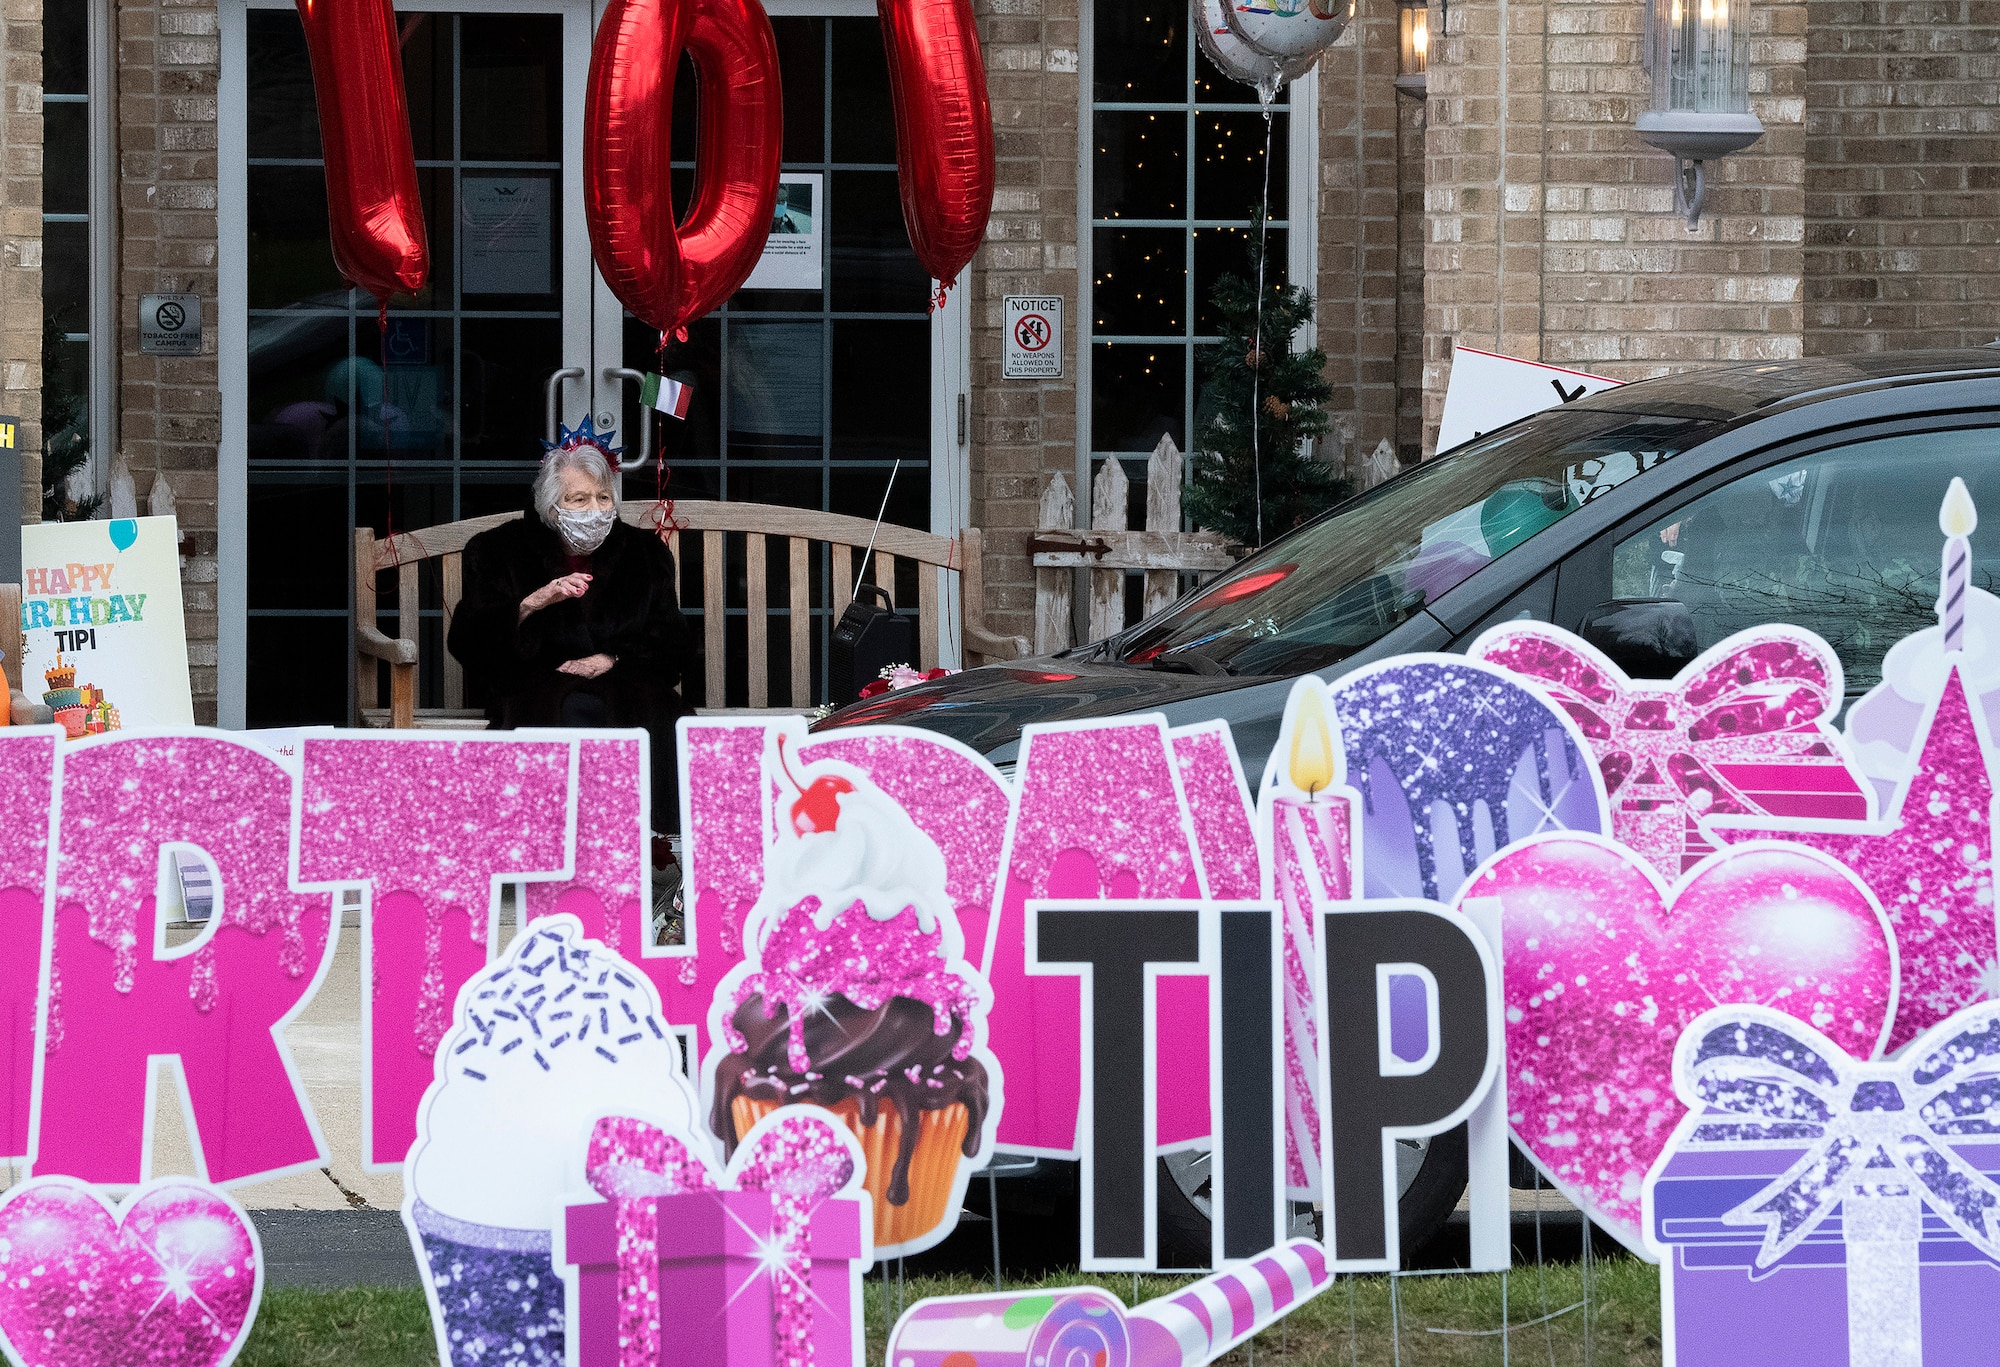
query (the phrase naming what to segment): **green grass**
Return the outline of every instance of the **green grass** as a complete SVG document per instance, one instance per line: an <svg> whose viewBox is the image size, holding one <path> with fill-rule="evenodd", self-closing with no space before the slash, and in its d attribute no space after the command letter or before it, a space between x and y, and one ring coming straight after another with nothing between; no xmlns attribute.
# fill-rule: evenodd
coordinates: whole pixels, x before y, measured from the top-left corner
<svg viewBox="0 0 2000 1367"><path fill-rule="evenodd" d="M1385 1277L1346 1279L1222 1361L1235 1367L1254 1362L1286 1367L1471 1367L1502 1362L1501 1334L1438 1334L1433 1329L1495 1331L1501 1324L1502 1278L1491 1275L1399 1278L1394 1286L1399 1312L1392 1330L1391 1285ZM1657 1269L1626 1257L1593 1264L1588 1312L1573 1310L1542 1323L1527 1323L1583 1299L1583 1269L1574 1264L1518 1270L1507 1277L1508 1361L1528 1367L1581 1365L1587 1360L1610 1367L1657 1367L1661 1360ZM423 1293L413 1290L354 1289L339 1291L278 1290L266 1294L253 1334L238 1361L241 1367L416 1367L437 1362ZM872 1277L865 1284L868 1364L881 1361L885 1325L896 1306L896 1286ZM925 1296L976 1293L992 1286L973 1278L911 1278L901 1289L904 1308ZM1044 1279L1037 1286L1099 1285L1131 1301L1131 1276L1072 1274ZM1140 1278L1141 1300L1184 1286L1186 1278Z"/></svg>

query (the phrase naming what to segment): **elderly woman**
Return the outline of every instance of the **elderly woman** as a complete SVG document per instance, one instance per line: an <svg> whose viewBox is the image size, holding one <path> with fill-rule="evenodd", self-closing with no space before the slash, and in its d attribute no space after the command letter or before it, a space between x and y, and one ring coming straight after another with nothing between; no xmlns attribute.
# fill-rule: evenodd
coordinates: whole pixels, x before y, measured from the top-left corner
<svg viewBox="0 0 2000 1367"><path fill-rule="evenodd" d="M449 628L448 647L461 664L493 727L644 727L651 737L652 824L659 833L679 830L673 723L686 709L678 692L687 645L671 554L660 538L617 519L611 468L598 444L572 436L547 456L534 482L530 514L473 537L463 553L463 597Z"/></svg>

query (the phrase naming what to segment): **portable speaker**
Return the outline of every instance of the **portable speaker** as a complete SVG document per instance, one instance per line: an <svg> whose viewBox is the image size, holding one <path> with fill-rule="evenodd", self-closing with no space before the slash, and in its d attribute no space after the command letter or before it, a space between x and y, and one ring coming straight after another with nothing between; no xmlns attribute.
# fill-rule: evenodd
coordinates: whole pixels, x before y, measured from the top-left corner
<svg viewBox="0 0 2000 1367"><path fill-rule="evenodd" d="M831 700L840 707L855 701L862 687L880 677L883 669L900 663L915 668L918 657L917 623L913 618L895 614L886 591L874 584L863 584L835 627L830 641L829 678Z"/></svg>

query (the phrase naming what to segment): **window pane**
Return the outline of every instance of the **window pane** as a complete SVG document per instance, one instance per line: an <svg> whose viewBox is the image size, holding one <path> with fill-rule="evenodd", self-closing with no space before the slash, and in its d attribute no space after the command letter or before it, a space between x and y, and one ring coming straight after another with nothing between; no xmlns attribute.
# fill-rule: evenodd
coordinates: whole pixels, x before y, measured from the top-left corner
<svg viewBox="0 0 2000 1367"><path fill-rule="evenodd" d="M832 452L835 459L923 459L929 444L930 326L926 319L904 321L834 321L831 384ZM889 385L899 378L906 391L885 402Z"/></svg>
<svg viewBox="0 0 2000 1367"><path fill-rule="evenodd" d="M89 278L88 224L73 222L43 223L43 269L42 292L45 321L53 320L56 327L66 332L86 332L89 328L88 292Z"/></svg>
<svg viewBox="0 0 2000 1367"><path fill-rule="evenodd" d="M1094 99L1098 101L1177 102L1185 101L1187 23L1190 8L1173 0L1099 3L1094 12Z"/></svg>
<svg viewBox="0 0 2000 1367"><path fill-rule="evenodd" d="M323 317L281 314L250 317L248 345L249 409L248 452L250 461L344 463L349 456L350 414L355 379L348 364L349 321L345 316Z"/></svg>
<svg viewBox="0 0 2000 1367"><path fill-rule="evenodd" d="M452 158L452 106L453 88L451 69L452 32L450 15L414 14L406 10L396 17L405 35L400 46L415 158L423 160Z"/></svg>
<svg viewBox="0 0 2000 1367"><path fill-rule="evenodd" d="M787 163L820 162L825 152L826 18L781 16L771 20L777 42L783 94L784 130L783 160Z"/></svg>
<svg viewBox="0 0 2000 1367"><path fill-rule="evenodd" d="M1185 415L1186 349L1185 345L1099 344L1093 348L1091 448L1096 451L1150 452L1163 434L1171 434L1177 446L1186 450Z"/></svg>
<svg viewBox="0 0 2000 1367"><path fill-rule="evenodd" d="M250 608L299 607L346 609L352 558L347 486L344 477L337 482L255 482L248 491L248 595Z"/></svg>
<svg viewBox="0 0 2000 1367"><path fill-rule="evenodd" d="M553 161L559 159L561 107L559 98L562 54L561 19L552 15L461 15L460 22L461 155L468 161L489 160Z"/></svg>
<svg viewBox="0 0 2000 1367"><path fill-rule="evenodd" d="M457 518L453 484L448 480L428 477L422 480L407 478L399 471L386 472L378 465L357 471L354 489L356 525L373 527L380 538L388 529L387 507L394 506L394 530L399 533L450 522ZM392 594L378 599L378 606L388 614L383 629L390 630L396 616L396 597Z"/></svg>
<svg viewBox="0 0 2000 1367"><path fill-rule="evenodd" d="M562 247L562 216L559 212L557 175L546 171L464 170L460 176L459 236L460 248L459 286L466 307L484 310L541 310L555 308Z"/></svg>
<svg viewBox="0 0 2000 1367"><path fill-rule="evenodd" d="M1098 333L1129 336L1182 335L1186 326L1186 234L1180 229L1099 229L1094 230L1093 271L1094 330Z"/></svg>
<svg viewBox="0 0 2000 1367"><path fill-rule="evenodd" d="M838 310L924 312L928 303L929 277L912 250L902 219L896 178L893 172L835 172L829 176L825 255L832 278L831 306Z"/></svg>
<svg viewBox="0 0 2000 1367"><path fill-rule="evenodd" d="M516 473L468 472L461 478L459 518L466 519L499 513L520 511L529 507L531 477L525 469ZM634 497L628 476L626 497Z"/></svg>
<svg viewBox="0 0 2000 1367"><path fill-rule="evenodd" d="M1850 697L1880 682L1882 657L1889 646L1911 632L1936 625L1943 542L1937 512L1953 475L1964 476L1977 504L2000 508L2000 462L1995 462L1990 429L1902 436L1852 445L1790 465L1772 467L1715 490L1615 547L1612 592L1615 597L1671 597L1688 604L1703 649L1748 626L1780 621L1808 627L1832 644L1841 659ZM1973 584L1992 593L2000 579L2000 545L1974 537ZM1979 631L1979 600L1973 600L1973 631Z"/></svg>
<svg viewBox="0 0 2000 1367"><path fill-rule="evenodd" d="M545 384L550 374L561 365L560 323L555 319L466 319L461 323L462 457L465 461L517 461L538 463L543 453L542 436L545 425Z"/></svg>
<svg viewBox="0 0 2000 1367"><path fill-rule="evenodd" d="M690 325L688 341L670 344L663 363L657 348L660 335L637 319L626 318L624 336L624 366L642 371L656 371L693 386L687 418L679 421L657 414L655 432L668 465L678 467L697 460L714 461L720 458L718 439L720 416L720 318L713 315ZM628 476L627 490L639 489L647 497L654 492L654 475ZM636 431L637 397L635 389L627 398L628 430Z"/></svg>
<svg viewBox="0 0 2000 1367"><path fill-rule="evenodd" d="M364 310L356 320L357 386L365 384L356 431L356 455L366 459L385 458L399 463L452 460L452 327L449 318L392 316L385 337L374 316Z"/></svg>
<svg viewBox="0 0 2000 1367"><path fill-rule="evenodd" d="M1243 104L1259 108L1257 93L1252 87L1222 75L1206 56L1198 53L1194 65L1195 101L1205 106L1221 104ZM1288 104L1290 87L1288 83L1279 90L1273 102L1274 106L1281 108Z"/></svg>
<svg viewBox="0 0 2000 1367"><path fill-rule="evenodd" d="M50 94L87 94L88 7L84 0L49 0L41 9L43 58L42 87Z"/></svg>
<svg viewBox="0 0 2000 1367"><path fill-rule="evenodd" d="M1202 112L1197 117L1195 144L1195 218L1250 221L1256 213L1264 187L1265 121L1257 112ZM1288 179L1280 155L1269 181L1270 217L1277 220L1288 217ZM1288 146L1289 119L1283 113L1273 116L1269 142L1274 150Z"/></svg>
<svg viewBox="0 0 2000 1367"><path fill-rule="evenodd" d="M330 243L324 172L318 167L250 166L247 171L247 195L249 303L253 309L295 307L346 308L349 293L334 264Z"/></svg>
<svg viewBox="0 0 2000 1367"><path fill-rule="evenodd" d="M317 158L321 153L316 106L303 30L295 10L250 9L246 17L247 129L248 154L253 158Z"/></svg>
<svg viewBox="0 0 2000 1367"><path fill-rule="evenodd" d="M48 213L82 214L88 212L89 159L88 104L75 102L48 102L43 105L44 133L43 180L43 212Z"/></svg>
<svg viewBox="0 0 2000 1367"><path fill-rule="evenodd" d="M825 362L823 325L816 319L791 322L733 322L729 331L728 425L731 460L762 457L821 457L824 426Z"/></svg>
<svg viewBox="0 0 2000 1367"><path fill-rule="evenodd" d="M1185 152L1186 114L1161 112L1099 112L1094 119L1094 215L1098 218L1185 218L1187 197Z"/></svg>
<svg viewBox="0 0 2000 1367"><path fill-rule="evenodd" d="M1255 264L1250 252L1250 230L1241 228L1194 229L1195 311L1195 333L1200 336L1218 336L1223 324L1211 301L1217 278L1227 274L1254 282ZM1270 229L1265 235L1265 277L1267 285L1286 280L1288 241L1286 229Z"/></svg>
<svg viewBox="0 0 2000 1367"><path fill-rule="evenodd" d="M347 713L348 624L345 615L321 617L267 617L251 615L246 634L248 677L245 688L247 720L250 727L282 727L312 724L344 724Z"/></svg>
<svg viewBox="0 0 2000 1367"><path fill-rule="evenodd" d="M891 164L896 160L893 112L879 22L872 18L842 18L827 21L831 27L832 107L839 112L832 130L832 157L834 161Z"/></svg>

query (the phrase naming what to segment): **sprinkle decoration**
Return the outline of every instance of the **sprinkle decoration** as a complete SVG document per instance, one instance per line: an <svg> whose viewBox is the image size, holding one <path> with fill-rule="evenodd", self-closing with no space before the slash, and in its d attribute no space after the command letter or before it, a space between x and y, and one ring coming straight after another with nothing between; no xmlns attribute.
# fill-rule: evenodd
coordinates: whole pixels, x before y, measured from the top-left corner
<svg viewBox="0 0 2000 1367"><path fill-rule="evenodd" d="M1346 775L1363 796L1362 849L1368 896L1418 896L1449 901L1483 857L1540 831L1606 829L1597 777L1570 722L1550 701L1499 668L1455 657L1406 656L1344 676L1330 687L1344 745ZM1438 850L1434 810L1441 805L1449 815L1456 849ZM1480 840L1481 811L1491 840Z"/></svg>
<svg viewBox="0 0 2000 1367"><path fill-rule="evenodd" d="M61 737L60 728L10 728L0 735L0 770L8 779L0 788L0 827L10 834L0 845L0 920L8 929L10 951L0 962L0 1001L32 1004L36 998L42 954L56 748ZM0 1148L8 1158L27 1158L35 1046L33 1009L9 1011L0 1032L0 1059L7 1061L9 1085L0 1091ZM50 1045L59 1045L61 1015L51 979Z"/></svg>
<svg viewBox="0 0 2000 1367"><path fill-rule="evenodd" d="M1830 723L1844 696L1839 658L1817 635L1787 626L1758 628L1731 636L1691 663L1669 684L1633 681L1605 655L1569 632L1534 622L1502 626L1476 643L1475 656L1541 683L1577 723L1595 755L1611 804L1613 833L1669 879L1677 878L1711 849L1696 827L1697 820L1755 814L1854 820L1869 817L1868 791L1849 766Z"/></svg>
<svg viewBox="0 0 2000 1367"><path fill-rule="evenodd" d="M1711 827L1711 834L1724 843L1772 836L1822 851L1850 868L1876 894L1895 936L1901 973L1897 1013L1887 1046L1892 1052L1965 1006L2000 994L2000 950L1996 949L1992 816L1994 787L1962 677L1954 665L1925 726L1919 729L1916 767L1881 824L1831 825L1812 831L1764 828L1745 823Z"/></svg>
<svg viewBox="0 0 2000 1367"><path fill-rule="evenodd" d="M536 882L525 885L527 920L565 911L578 915L590 937L601 941L636 966L643 956L649 894L648 834L642 819L641 740L580 740L578 762L579 819L575 835L573 880L566 882ZM588 902L590 914L576 903Z"/></svg>
<svg viewBox="0 0 2000 1367"><path fill-rule="evenodd" d="M1259 896L1260 862L1245 782L1227 722L1217 721L1171 731L1170 737L1176 768L1193 822L1210 897L1219 901L1255 900Z"/></svg>
<svg viewBox="0 0 2000 1367"><path fill-rule="evenodd" d="M1500 900L1509 1123L1517 1141L1571 1201L1642 1257L1640 1197L1643 1180L1685 1112L1672 1087L1673 1050L1684 1026L1718 1004L1758 1003L1805 1021L1857 1056L1873 1056L1886 1036L1894 1003L1894 955L1884 917L1863 885L1826 855L1773 844L1745 845L1712 856L1670 892L1636 853L1598 838L1560 833L1528 842L1495 860L1460 896L1460 909L1483 897Z"/></svg>
<svg viewBox="0 0 2000 1367"><path fill-rule="evenodd" d="M262 1293L263 1269L255 1231L242 1209L221 1189L178 1177L147 1184L116 1207L96 1189L71 1178L33 1178L0 1197L0 1334L13 1361L45 1367L225 1367L248 1338Z"/></svg>

